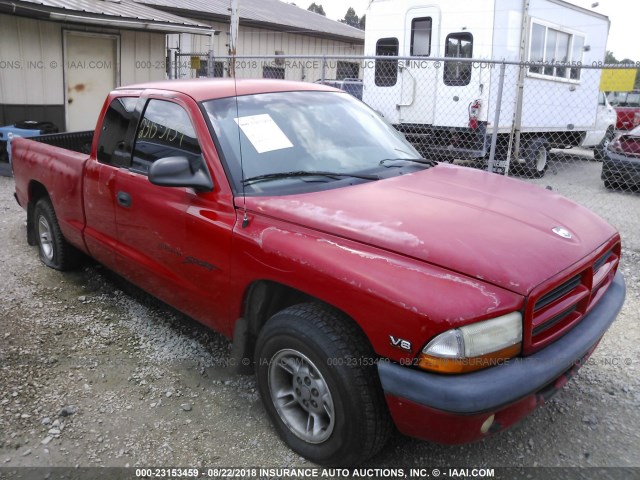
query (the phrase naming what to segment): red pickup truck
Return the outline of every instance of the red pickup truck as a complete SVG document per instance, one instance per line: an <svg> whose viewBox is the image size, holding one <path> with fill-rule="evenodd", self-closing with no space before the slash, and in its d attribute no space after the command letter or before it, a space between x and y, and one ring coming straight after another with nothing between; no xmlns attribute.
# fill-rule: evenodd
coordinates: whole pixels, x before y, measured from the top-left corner
<svg viewBox="0 0 640 480"><path fill-rule="evenodd" d="M609 92L608 99L611 105L615 108L617 115L616 129L625 131L630 130L640 125L640 91L634 91L630 92Z"/></svg>
<svg viewBox="0 0 640 480"><path fill-rule="evenodd" d="M29 240L47 266L63 270L75 266L83 252L174 307L233 339L233 359L255 372L262 399L278 433L293 450L315 462L330 465L354 465L381 450L394 424L403 434L452 445L482 439L517 422L559 390L590 355L622 307L625 294L624 279L617 269L622 249L617 231L590 211L553 192L512 179L467 168L436 163L420 157L413 147L375 112L346 93L323 85L280 81L223 79L156 83L119 88L108 96L95 131L14 140L13 159L17 202L27 210Z"/></svg>

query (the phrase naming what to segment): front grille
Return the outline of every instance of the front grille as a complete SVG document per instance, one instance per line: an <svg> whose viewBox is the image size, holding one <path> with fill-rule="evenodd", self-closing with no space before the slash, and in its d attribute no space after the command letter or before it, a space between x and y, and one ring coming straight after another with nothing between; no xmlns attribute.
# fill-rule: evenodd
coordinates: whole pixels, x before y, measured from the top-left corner
<svg viewBox="0 0 640 480"><path fill-rule="evenodd" d="M614 246L608 245L602 252L564 275L564 279L552 279L549 283L549 289L542 288L531 295L525 313L525 333L524 350L525 354L531 353L545 346L561 336L578 323L591 308L598 302L613 280L619 262L620 252L620 244L616 242Z"/></svg>
<svg viewBox="0 0 640 480"><path fill-rule="evenodd" d="M563 284L546 294L535 303L534 310L539 310L560 298L564 296L568 293L574 290L581 282L581 275L577 275Z"/></svg>

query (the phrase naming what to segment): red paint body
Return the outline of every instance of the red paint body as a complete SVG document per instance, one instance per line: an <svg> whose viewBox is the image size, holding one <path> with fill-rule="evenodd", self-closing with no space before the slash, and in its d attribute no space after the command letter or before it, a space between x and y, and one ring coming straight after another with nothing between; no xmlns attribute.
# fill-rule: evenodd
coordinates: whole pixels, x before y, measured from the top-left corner
<svg viewBox="0 0 640 480"><path fill-rule="evenodd" d="M616 273L620 237L612 227L590 211L554 193L519 181L456 166L440 165L417 173L364 184L312 193L268 197L234 197L198 101L237 95L276 91L329 89L316 84L252 81L211 81L158 83L117 90L108 97L96 129L98 133L109 102L119 96L159 98L179 103L190 115L215 186L212 192L198 193L191 189L153 186L146 176L96 162L97 134L89 156L19 138L12 145L17 197L23 208L31 202L35 184L41 184L50 195L63 232L70 243L164 301L231 338L236 320L242 317L245 297L253 282L267 280L289 286L343 310L361 326L378 355L397 362L414 359L424 345L436 335L451 328L491 318L517 310L527 311L527 299L552 289L611 249L616 252L609 274ZM485 418L437 412L388 396L390 410L401 432L454 444L475 439L478 435L464 432ZM504 426L513 423L540 403L527 397L501 414ZM120 190L132 193L132 206L128 210L118 206L114 197ZM410 341L414 348L410 353L390 345L389 334ZM550 229L565 225L574 234L571 240L561 238ZM187 261L194 257L216 267L208 271ZM545 346L525 342L525 355ZM248 227L241 228L244 207L249 219ZM530 333L532 320L525 315L525 331ZM560 326L547 343L563 333ZM455 424L456 439L446 431ZM423 429L440 426L428 435Z"/></svg>

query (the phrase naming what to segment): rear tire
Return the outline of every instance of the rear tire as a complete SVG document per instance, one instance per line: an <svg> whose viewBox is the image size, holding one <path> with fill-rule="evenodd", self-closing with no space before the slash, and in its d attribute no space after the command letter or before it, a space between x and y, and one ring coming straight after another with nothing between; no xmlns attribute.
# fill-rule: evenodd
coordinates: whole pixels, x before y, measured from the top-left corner
<svg viewBox="0 0 640 480"><path fill-rule="evenodd" d="M77 267L80 261L80 253L66 241L60 229L52 204L48 198L39 199L34 207L33 226L36 235L40 258L43 263L49 267L59 270L69 270Z"/></svg>
<svg viewBox="0 0 640 480"><path fill-rule="evenodd" d="M600 161L604 160L606 155L606 151L611 141L614 137L614 130L610 128L606 132L604 137L600 143L594 148L594 159Z"/></svg>
<svg viewBox="0 0 640 480"><path fill-rule="evenodd" d="M516 162L513 167L514 172L520 176L527 178L543 178L548 167L549 153L547 145L547 141L543 138L537 138L528 143L523 147L524 157L524 163Z"/></svg>
<svg viewBox="0 0 640 480"><path fill-rule="evenodd" d="M292 306L274 315L263 328L259 335L256 347L256 370L258 386L264 404L279 435L288 446L299 454L318 464L334 466L351 466L362 462L376 454L385 445L391 430L391 422L377 372L376 357L365 335L351 319L339 312L323 304L309 303Z"/></svg>
<svg viewBox="0 0 640 480"><path fill-rule="evenodd" d="M604 185L606 189L611 190L616 190L620 187L619 186L616 182L613 182L609 180L604 180Z"/></svg>

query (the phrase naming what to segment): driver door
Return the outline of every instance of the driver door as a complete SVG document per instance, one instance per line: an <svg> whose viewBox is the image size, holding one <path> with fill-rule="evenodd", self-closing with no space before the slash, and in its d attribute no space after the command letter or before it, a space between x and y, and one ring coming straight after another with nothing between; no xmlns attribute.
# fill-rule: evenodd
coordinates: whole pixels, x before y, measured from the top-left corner
<svg viewBox="0 0 640 480"><path fill-rule="evenodd" d="M224 297L228 287L229 259L232 227L235 221L235 213L230 205L219 202L217 185L212 192L199 192L191 188L156 186L148 180L149 169L153 162L161 158L181 156L191 158L204 156L188 108L190 104L177 98L151 97L146 103L135 135L130 167L118 171L115 188L116 220L119 247L122 258L121 272L134 283L167 303L214 328L220 319L225 317ZM191 105L193 111L200 115L196 105ZM204 141L211 140L208 134Z"/></svg>

